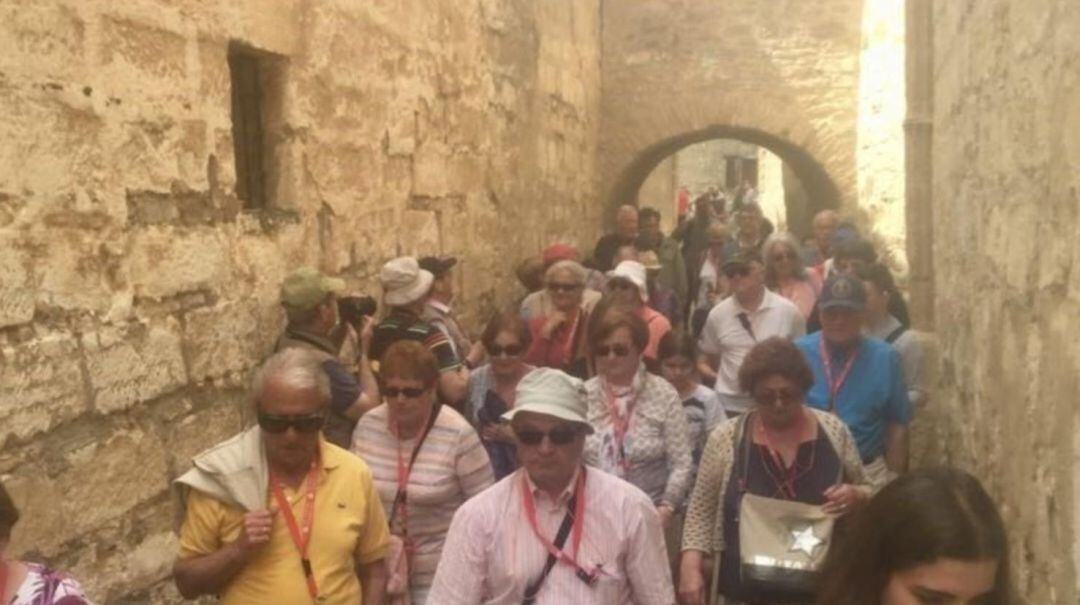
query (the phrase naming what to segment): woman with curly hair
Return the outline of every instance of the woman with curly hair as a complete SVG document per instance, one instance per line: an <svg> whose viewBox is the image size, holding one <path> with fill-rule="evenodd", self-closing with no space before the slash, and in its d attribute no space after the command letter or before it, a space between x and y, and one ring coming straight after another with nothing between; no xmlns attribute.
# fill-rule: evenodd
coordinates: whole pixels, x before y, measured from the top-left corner
<svg viewBox="0 0 1080 605"><path fill-rule="evenodd" d="M739 369L739 386L753 397L754 407L741 416L727 420L711 433L705 446L686 517L679 576L679 597L685 605L711 604L718 593L727 605L750 603L757 605L812 603L812 590L792 588L766 582L748 582L742 571L746 558L742 552L744 532L739 531L745 502L755 498L801 503L818 515L834 517L845 515L866 500L870 492L854 439L839 417L805 406L805 394L813 383L813 374L800 350L784 338L770 338L754 346ZM808 542L795 542L794 548L805 547L812 557L826 537L812 533L803 535ZM706 598L706 558L713 558L711 595Z"/></svg>

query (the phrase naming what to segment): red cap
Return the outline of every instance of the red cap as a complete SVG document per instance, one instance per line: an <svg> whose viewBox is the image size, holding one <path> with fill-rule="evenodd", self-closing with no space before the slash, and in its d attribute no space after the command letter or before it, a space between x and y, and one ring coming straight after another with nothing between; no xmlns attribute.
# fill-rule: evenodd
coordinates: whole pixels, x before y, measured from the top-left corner
<svg viewBox="0 0 1080 605"><path fill-rule="evenodd" d="M579 253L577 249L572 245L565 243L554 243L545 248L542 253L543 264L547 266L561 260L577 260Z"/></svg>

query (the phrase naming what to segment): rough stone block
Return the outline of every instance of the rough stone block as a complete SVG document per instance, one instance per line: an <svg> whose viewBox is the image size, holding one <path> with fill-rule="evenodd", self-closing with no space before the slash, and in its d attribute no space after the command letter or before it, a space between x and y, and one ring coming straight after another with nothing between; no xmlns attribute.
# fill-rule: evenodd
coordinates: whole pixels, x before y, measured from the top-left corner
<svg viewBox="0 0 1080 605"><path fill-rule="evenodd" d="M238 302L193 311L186 316L184 335L184 345L190 364L191 381L200 382L234 372L243 372L259 361L260 351L255 347L259 341L256 332L270 327L259 325L249 305Z"/></svg>
<svg viewBox="0 0 1080 605"><path fill-rule="evenodd" d="M29 261L29 253L16 247L16 242L7 238L0 238L0 276L0 328L29 322L33 318L35 305L34 293L30 280L30 274L27 268Z"/></svg>
<svg viewBox="0 0 1080 605"><path fill-rule="evenodd" d="M60 507L69 518L71 531L75 535L85 532L126 514L138 505L162 494L168 487L168 478L164 452L157 438L140 430L134 429L117 432L105 441L92 444L71 453L66 460L70 468L54 479L64 497L52 505Z"/></svg>
<svg viewBox="0 0 1080 605"><path fill-rule="evenodd" d="M136 232L133 238L130 259L131 284L136 296L160 298L188 291L203 289L216 290L227 277L229 272L229 255L222 233L208 229L179 230L168 228L150 228Z"/></svg>
<svg viewBox="0 0 1080 605"><path fill-rule="evenodd" d="M53 77L64 75L74 75L83 63L86 25L74 7L59 5L31 0L13 0L4 3L0 10L0 39L5 41L5 51L0 58L0 64L4 70Z"/></svg>
<svg viewBox="0 0 1080 605"><path fill-rule="evenodd" d="M187 382L181 350L181 340L175 325L156 325L134 324L117 328L108 328L83 336L82 341L95 409L105 414L125 409L139 402L146 401L179 388Z"/></svg>
<svg viewBox="0 0 1080 605"><path fill-rule="evenodd" d="M10 437L27 438L76 417L87 409L87 395L79 367L80 354L75 338L64 334L52 334L18 346L0 348L0 445Z"/></svg>
<svg viewBox="0 0 1080 605"><path fill-rule="evenodd" d="M88 311L101 314L105 313L112 307L114 292L120 288L121 259L110 246L102 245L95 234L79 229L49 229L48 253L35 257L32 265L38 287L36 296L39 303L69 310Z"/></svg>
<svg viewBox="0 0 1080 605"><path fill-rule="evenodd" d="M121 18L105 18L102 25L101 50L102 62L106 65L112 64L116 67L134 68L140 75L160 79L180 80L184 77L186 41L180 34L153 26Z"/></svg>

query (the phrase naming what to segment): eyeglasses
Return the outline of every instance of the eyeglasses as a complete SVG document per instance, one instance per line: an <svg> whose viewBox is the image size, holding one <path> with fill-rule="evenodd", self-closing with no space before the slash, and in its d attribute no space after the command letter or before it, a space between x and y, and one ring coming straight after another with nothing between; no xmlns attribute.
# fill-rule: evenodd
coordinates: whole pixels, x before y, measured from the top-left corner
<svg viewBox="0 0 1080 605"><path fill-rule="evenodd" d="M291 427L301 433L313 433L319 431L325 423L325 416L321 413L301 415L276 415L263 412L257 412L257 422L261 429L267 433L276 434L284 433Z"/></svg>
<svg viewBox="0 0 1080 605"><path fill-rule="evenodd" d="M723 270L724 275L729 279L732 279L736 277L747 277L750 273L750 268L746 266L737 266L735 267L730 267Z"/></svg>
<svg viewBox="0 0 1080 605"><path fill-rule="evenodd" d="M491 345L487 349L491 357L498 357L504 354L509 357L514 357L520 355L523 349L521 345L516 344L507 346Z"/></svg>
<svg viewBox="0 0 1080 605"><path fill-rule="evenodd" d="M535 446L540 444L546 436L553 445L567 445L574 441L578 434L578 429L567 426L558 427L546 433L541 431L530 429L513 429L518 441L525 445Z"/></svg>
<svg viewBox="0 0 1080 605"><path fill-rule="evenodd" d="M596 357L606 357L613 355L616 357L624 357L630 354L630 349L628 346L620 344L613 345L601 345L596 348Z"/></svg>
<svg viewBox="0 0 1080 605"><path fill-rule="evenodd" d="M547 284L548 289L554 292L572 292L577 290L583 286L580 284L556 283L552 282Z"/></svg>
<svg viewBox="0 0 1080 605"><path fill-rule="evenodd" d="M798 392L786 389L774 391L759 391L754 394L754 398L757 403L763 405L768 405L773 403L778 400L785 405L798 401L800 396Z"/></svg>
<svg viewBox="0 0 1080 605"><path fill-rule="evenodd" d="M414 399L422 396L427 389L421 388L412 388L408 387L402 388L390 387L386 387L381 391L386 399L394 399L403 394L405 398Z"/></svg>

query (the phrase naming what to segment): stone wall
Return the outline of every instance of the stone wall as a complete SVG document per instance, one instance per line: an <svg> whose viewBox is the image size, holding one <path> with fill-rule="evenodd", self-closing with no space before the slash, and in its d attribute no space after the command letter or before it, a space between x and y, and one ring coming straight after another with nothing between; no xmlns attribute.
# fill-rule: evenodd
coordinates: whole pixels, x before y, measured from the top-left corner
<svg viewBox="0 0 1080 605"><path fill-rule="evenodd" d="M712 138L738 138L765 146L792 165L817 205L842 204L854 206L857 193L855 152L858 108L859 62L863 0L831 0L814 2L737 0L706 2L698 0L605 0L603 6L603 86L600 167L601 191L608 204L623 203L658 162L681 147Z"/></svg>
<svg viewBox="0 0 1080 605"><path fill-rule="evenodd" d="M589 243L600 218L594 188L599 102L599 0L433 0L412 3L282 0L195 1L8 0L0 10L0 281L0 474L26 514L15 535L14 553L51 560L85 580L97 603L168 603L177 599L167 579L175 549L167 484L198 451L242 427L247 373L269 350L281 325L276 288L287 271L306 263L343 275L355 288L371 292L379 263L401 253L452 253L462 258L458 278L469 325L516 295L513 264L555 237ZM272 164L269 208L245 211L236 197L228 52L231 40L276 56L266 90Z"/></svg>
<svg viewBox="0 0 1080 605"><path fill-rule="evenodd" d="M973 470L1000 501L1012 539L1012 563L1022 601L1032 605L1073 605L1080 600L1080 437L1080 408L1075 401L1080 385L1080 251L1076 238L1080 222L1080 11L1073 0L951 2L933 2L932 25L934 57L933 71L922 73L934 86L933 201L934 240L909 243L933 248L936 301L934 316L940 350L939 381L927 412L934 416L921 426L936 431L928 459L950 461Z"/></svg>

